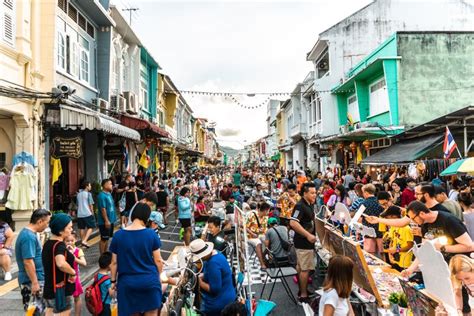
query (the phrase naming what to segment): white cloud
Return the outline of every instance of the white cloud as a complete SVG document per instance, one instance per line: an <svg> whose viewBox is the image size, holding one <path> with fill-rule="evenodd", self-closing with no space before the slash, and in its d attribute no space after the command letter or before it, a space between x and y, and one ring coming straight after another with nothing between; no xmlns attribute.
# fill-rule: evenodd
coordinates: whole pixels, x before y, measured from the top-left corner
<svg viewBox="0 0 474 316"><path fill-rule="evenodd" d="M141 8L131 24L141 36L141 40L175 83L179 89L186 90L229 92L291 92L297 83L303 80L313 66L306 60L306 54L316 42L319 33L372 1L369 0L259 1L235 1L231 0L213 1L163 1L133 1L133 6ZM217 123L217 129L239 131L238 136L219 134L220 143L242 148L245 140L250 143L266 134L266 107L250 110L240 107L230 100L214 96L195 96L185 94L185 98L192 107L196 117L205 117ZM267 96L257 96L253 98L239 97L240 102L251 107L262 102Z"/></svg>

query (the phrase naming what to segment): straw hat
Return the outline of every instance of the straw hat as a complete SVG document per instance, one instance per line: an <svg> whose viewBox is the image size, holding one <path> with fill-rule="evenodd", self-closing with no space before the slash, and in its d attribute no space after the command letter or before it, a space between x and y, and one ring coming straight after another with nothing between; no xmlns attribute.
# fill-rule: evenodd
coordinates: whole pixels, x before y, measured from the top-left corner
<svg viewBox="0 0 474 316"><path fill-rule="evenodd" d="M193 262L196 262L210 254L211 254L214 248L214 244L210 242L205 242L201 239L196 239L189 244L189 248L191 252Z"/></svg>

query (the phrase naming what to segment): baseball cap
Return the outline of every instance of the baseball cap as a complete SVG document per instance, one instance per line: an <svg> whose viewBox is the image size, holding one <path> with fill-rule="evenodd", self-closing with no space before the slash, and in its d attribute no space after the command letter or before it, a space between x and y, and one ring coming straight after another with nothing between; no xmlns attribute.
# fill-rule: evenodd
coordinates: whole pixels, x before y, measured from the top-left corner
<svg viewBox="0 0 474 316"><path fill-rule="evenodd" d="M156 223L160 229L164 229L166 227L163 223L163 216L160 212L154 211L152 211L150 215L149 221Z"/></svg>
<svg viewBox="0 0 474 316"><path fill-rule="evenodd" d="M278 224L278 219L274 217L270 217L267 222L268 224L269 225Z"/></svg>

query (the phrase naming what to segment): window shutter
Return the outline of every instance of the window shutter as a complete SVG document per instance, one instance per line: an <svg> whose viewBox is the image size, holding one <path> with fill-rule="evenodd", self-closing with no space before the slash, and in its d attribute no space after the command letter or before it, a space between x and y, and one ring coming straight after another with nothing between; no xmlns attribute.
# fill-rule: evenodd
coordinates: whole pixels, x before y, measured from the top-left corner
<svg viewBox="0 0 474 316"><path fill-rule="evenodd" d="M14 0L3 0L3 27L2 34L3 40L12 45L14 45L15 31L15 23L14 4Z"/></svg>

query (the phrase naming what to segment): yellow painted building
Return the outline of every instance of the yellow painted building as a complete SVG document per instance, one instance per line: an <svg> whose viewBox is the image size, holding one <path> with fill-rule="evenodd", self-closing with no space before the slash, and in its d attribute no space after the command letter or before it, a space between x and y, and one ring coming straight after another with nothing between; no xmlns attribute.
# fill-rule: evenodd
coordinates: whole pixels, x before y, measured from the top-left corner
<svg viewBox="0 0 474 316"><path fill-rule="evenodd" d="M41 15L42 1L38 0L24 0L20 1L8 0L0 3L3 21L0 25L0 86L10 88L29 89L42 91L45 66L41 58L42 42L42 35L45 31L40 28L41 21L48 18ZM23 151L31 154L37 159L36 178L37 195L33 205L35 207L44 205L43 196L44 189L43 185L44 181L43 165L44 167L44 147L41 141L42 135L40 118L42 114L40 99L29 97L23 98L0 96L0 169L5 167L11 170L13 166L13 156ZM27 224L32 210L15 210L13 217L17 230Z"/></svg>
<svg viewBox="0 0 474 316"><path fill-rule="evenodd" d="M276 125L277 141L277 145L279 146L283 145L285 137L286 129L285 122L282 118L282 111L278 111L277 115L276 116ZM286 166L285 159L285 155L281 153L279 149L280 155L280 159L279 163L280 167L282 167Z"/></svg>
<svg viewBox="0 0 474 316"><path fill-rule="evenodd" d="M175 140L176 138L175 116L179 97L177 93L177 89L169 76L159 73L158 86L158 98L160 123L160 127L164 128ZM163 146L164 157L166 157L164 161L167 171L173 173L177 171L179 167L179 158L172 143Z"/></svg>

